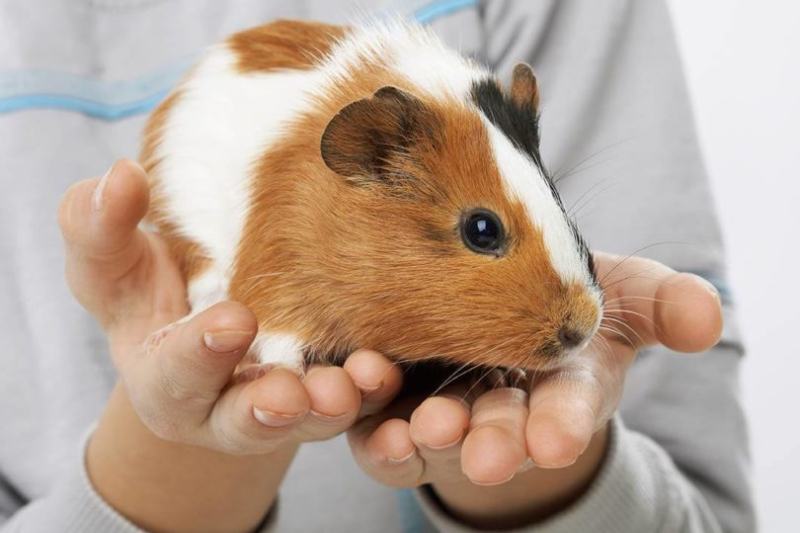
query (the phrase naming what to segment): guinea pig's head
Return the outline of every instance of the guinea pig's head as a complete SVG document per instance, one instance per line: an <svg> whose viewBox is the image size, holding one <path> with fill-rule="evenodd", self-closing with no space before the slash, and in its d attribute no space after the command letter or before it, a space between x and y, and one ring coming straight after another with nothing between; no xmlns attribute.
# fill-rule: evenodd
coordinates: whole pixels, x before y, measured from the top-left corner
<svg viewBox="0 0 800 533"><path fill-rule="evenodd" d="M327 253L343 266L336 275L342 292L343 317L336 319L354 344L376 349L407 361L440 356L454 363L542 369L552 368L585 346L598 329L602 314L602 299L589 250L566 211L539 155L538 88L530 66L517 66L510 91L505 92L491 77L475 82L467 99L433 97L427 93L388 86L341 109L328 123L321 140L321 157L342 183L339 201L328 207L330 241L325 244Z"/></svg>

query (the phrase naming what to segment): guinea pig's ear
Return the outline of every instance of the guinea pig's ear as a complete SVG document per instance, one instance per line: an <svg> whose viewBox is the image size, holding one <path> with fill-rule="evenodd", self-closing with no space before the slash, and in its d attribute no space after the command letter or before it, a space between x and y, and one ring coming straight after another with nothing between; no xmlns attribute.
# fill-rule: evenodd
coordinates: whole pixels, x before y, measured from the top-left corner
<svg viewBox="0 0 800 533"><path fill-rule="evenodd" d="M539 92L536 78L530 65L523 63L519 63L514 68L512 77L511 94L512 101L517 105L521 107L530 106L535 113L538 113L539 105Z"/></svg>
<svg viewBox="0 0 800 533"><path fill-rule="evenodd" d="M377 179L389 183L397 165L398 156L407 161L411 155L410 148L423 138L432 136L433 115L419 99L395 87L387 86L376 91L372 97L361 99L346 106L331 119L322 136L321 143L321 155L327 166L336 173L349 178L356 183L372 182Z"/></svg>

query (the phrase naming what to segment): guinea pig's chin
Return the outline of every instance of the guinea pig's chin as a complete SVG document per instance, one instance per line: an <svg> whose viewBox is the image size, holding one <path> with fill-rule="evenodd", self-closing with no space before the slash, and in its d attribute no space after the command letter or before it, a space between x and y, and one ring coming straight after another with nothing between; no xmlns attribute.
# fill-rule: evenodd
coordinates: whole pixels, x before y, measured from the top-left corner
<svg viewBox="0 0 800 533"><path fill-rule="evenodd" d="M582 351L586 349L591 342L591 339L585 341L579 346L572 348L563 348L558 355L536 356L532 362L532 364L525 369L536 372L550 372L558 369L567 366L573 358L577 357Z"/></svg>

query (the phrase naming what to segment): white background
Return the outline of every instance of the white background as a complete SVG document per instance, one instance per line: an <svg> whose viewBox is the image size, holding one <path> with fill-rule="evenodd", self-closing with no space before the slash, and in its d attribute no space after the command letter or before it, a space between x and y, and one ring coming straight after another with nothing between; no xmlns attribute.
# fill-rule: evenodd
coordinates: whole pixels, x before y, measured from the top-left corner
<svg viewBox="0 0 800 533"><path fill-rule="evenodd" d="M712 179L727 244L732 288L748 350L743 372L743 391L750 422L755 464L754 476L762 532L800 532L800 65L800 2L793 0L670 0L708 168Z"/></svg>

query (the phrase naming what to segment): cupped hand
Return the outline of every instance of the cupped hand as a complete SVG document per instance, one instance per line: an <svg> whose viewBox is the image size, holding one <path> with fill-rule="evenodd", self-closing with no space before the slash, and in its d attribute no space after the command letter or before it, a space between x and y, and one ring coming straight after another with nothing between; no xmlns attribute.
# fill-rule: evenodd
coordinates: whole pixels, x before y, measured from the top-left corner
<svg viewBox="0 0 800 533"><path fill-rule="evenodd" d="M655 261L636 257L625 258L596 252L597 274L605 293L605 318L598 334L588 348L555 371L529 376L523 387L455 384L434 397L409 399L356 424L347 435L359 465L375 479L391 486L412 487L430 483L452 511L476 522L495 513L507 517L520 513L532 516L570 501L585 488L602 460L606 442L606 426L619 404L626 373L640 348L658 343L679 352L701 352L718 342L722 325L719 294L708 282L693 274L679 273ZM488 524L499 525L495 519Z"/></svg>
<svg viewBox="0 0 800 533"><path fill-rule="evenodd" d="M113 361L118 371L123 391L141 421L155 434L163 439L235 454L267 453L284 443L324 439L344 431L361 414L382 408L400 388L400 372L376 352L362 351L352 354L343 367L311 367L304 378L282 368L235 373L257 330L256 319L246 307L234 302L222 302L185 321L178 321L188 313L185 286L177 266L164 242L156 235L137 228L148 209L149 189L144 171L135 163L119 160L102 179L81 181L69 189L61 204L59 218L66 245L66 276L72 291L85 308L95 316L107 334Z"/></svg>

